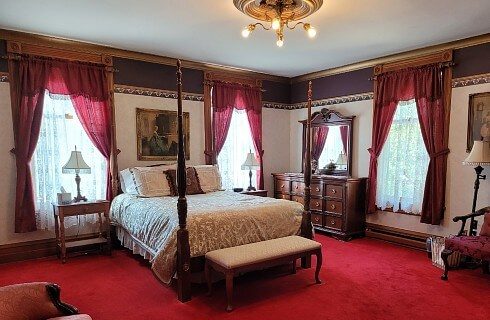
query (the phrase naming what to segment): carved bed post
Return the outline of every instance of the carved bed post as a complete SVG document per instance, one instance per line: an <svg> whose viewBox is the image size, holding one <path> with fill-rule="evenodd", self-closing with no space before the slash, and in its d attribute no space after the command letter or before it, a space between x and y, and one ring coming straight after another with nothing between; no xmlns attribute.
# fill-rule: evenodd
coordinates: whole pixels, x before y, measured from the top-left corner
<svg viewBox="0 0 490 320"><path fill-rule="evenodd" d="M177 65L178 117L178 150L177 173L178 199L178 211L179 229L177 232L177 283L178 297L179 301L184 302L191 300L190 265L190 255L189 234L186 228L187 209L186 190L186 176L185 153L184 145L183 122L182 95L182 80L181 63L178 59Z"/></svg>
<svg viewBox="0 0 490 320"><path fill-rule="evenodd" d="M306 143L304 164L304 209L302 217L301 232L301 236L309 239L313 239L313 228L311 220L310 204L311 186L310 188L311 182L311 114L312 92L312 83L313 82L309 81L308 88L308 100L307 104L308 114L306 126ZM302 268L309 268L311 265L311 259L306 259L302 258Z"/></svg>

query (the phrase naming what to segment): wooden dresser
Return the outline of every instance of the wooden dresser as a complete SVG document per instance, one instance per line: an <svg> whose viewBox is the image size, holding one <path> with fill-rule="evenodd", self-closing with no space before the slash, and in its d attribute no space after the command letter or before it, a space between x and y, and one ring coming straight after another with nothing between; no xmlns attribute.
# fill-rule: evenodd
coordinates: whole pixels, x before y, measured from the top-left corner
<svg viewBox="0 0 490 320"><path fill-rule="evenodd" d="M311 219L315 229L327 232L344 240L348 240L355 236L363 236L365 231L365 205L366 183L367 178L350 178L343 176L319 175L312 175L311 186L311 198L310 202L311 214ZM274 181L274 197L304 203L304 177L302 173L273 173Z"/></svg>

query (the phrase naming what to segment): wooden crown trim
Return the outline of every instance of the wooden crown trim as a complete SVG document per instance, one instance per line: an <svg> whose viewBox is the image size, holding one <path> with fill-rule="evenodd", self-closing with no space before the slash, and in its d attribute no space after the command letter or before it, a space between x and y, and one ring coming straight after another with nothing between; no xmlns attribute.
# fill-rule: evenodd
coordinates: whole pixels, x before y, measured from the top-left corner
<svg viewBox="0 0 490 320"><path fill-rule="evenodd" d="M417 67L425 65L438 63L451 62L453 57L453 53L452 50L444 50L444 51L432 53L431 54L415 57L389 62L385 64L376 65L374 68L374 76L379 75L384 73L398 70L413 67Z"/></svg>

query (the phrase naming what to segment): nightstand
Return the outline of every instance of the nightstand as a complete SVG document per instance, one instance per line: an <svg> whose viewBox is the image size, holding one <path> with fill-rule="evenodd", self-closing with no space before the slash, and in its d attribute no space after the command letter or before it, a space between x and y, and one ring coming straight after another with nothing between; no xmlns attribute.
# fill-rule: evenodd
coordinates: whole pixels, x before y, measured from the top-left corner
<svg viewBox="0 0 490 320"><path fill-rule="evenodd" d="M56 238L59 255L64 264L66 261L66 254L67 248L72 248L91 245L95 244L99 244L102 250L103 246L106 246L109 254L111 254L111 248L110 229L109 216L110 202L105 200L99 200L101 201L72 203L67 205L53 203L53 210L54 214ZM87 215L89 214L98 214L99 232L99 236L96 238L92 238L80 240L65 240L65 230L64 219L65 217ZM103 222L102 215L105 217ZM103 234L105 230L105 238Z"/></svg>
<svg viewBox="0 0 490 320"><path fill-rule="evenodd" d="M239 193L242 193L240 194L255 195L253 196L267 197L267 190L253 190L249 191L245 190Z"/></svg>

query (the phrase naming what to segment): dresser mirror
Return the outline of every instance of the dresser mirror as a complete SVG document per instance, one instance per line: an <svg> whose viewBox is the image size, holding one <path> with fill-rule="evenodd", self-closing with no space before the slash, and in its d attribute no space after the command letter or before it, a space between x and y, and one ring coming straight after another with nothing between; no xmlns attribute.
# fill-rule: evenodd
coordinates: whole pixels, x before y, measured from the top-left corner
<svg viewBox="0 0 490 320"><path fill-rule="evenodd" d="M352 166L352 138L353 122L354 116L345 116L335 111L325 108L312 114L311 123L311 140L312 138L311 148L312 170L314 174L331 175L351 176ZM303 162L302 167L304 172L304 166L306 139L306 128L307 120L302 120L303 130L303 141L302 156Z"/></svg>

